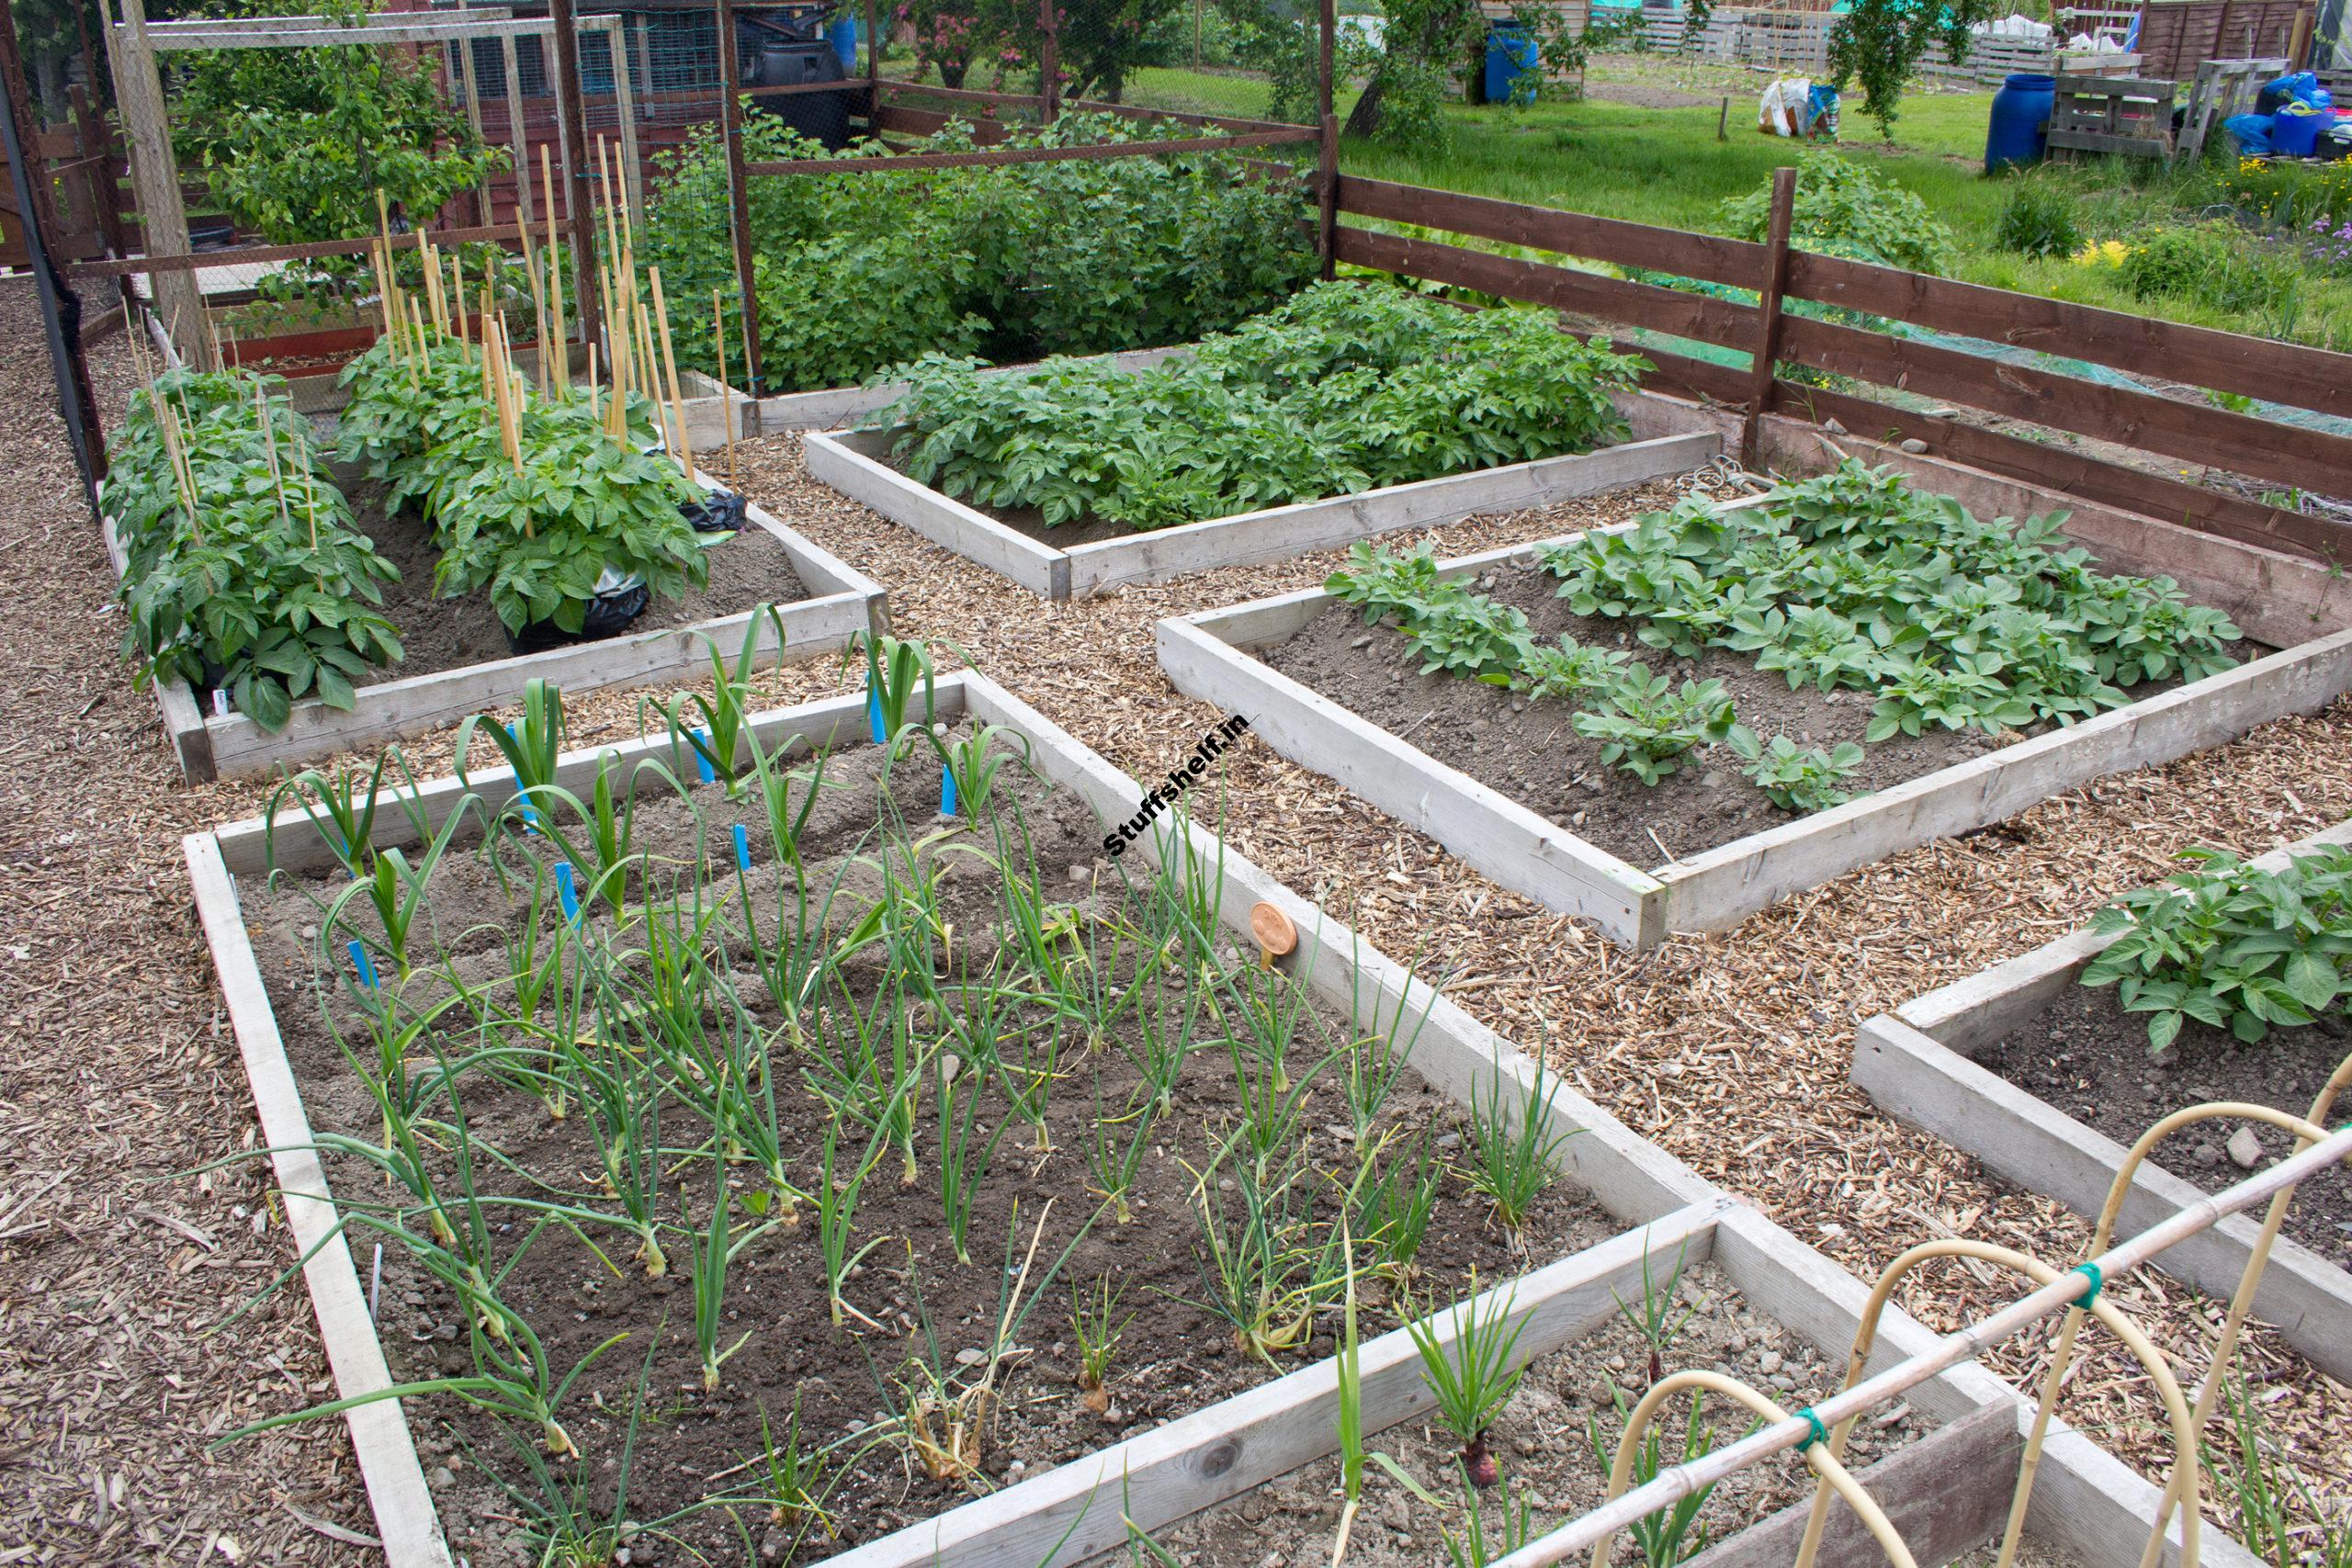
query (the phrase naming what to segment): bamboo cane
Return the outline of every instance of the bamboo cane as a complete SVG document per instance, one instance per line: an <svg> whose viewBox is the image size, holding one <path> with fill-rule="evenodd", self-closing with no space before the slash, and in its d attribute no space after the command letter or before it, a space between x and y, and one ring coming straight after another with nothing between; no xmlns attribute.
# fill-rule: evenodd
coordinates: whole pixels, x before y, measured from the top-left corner
<svg viewBox="0 0 2352 1568"><path fill-rule="evenodd" d="M721 388L722 425L726 448L728 482L731 490L737 486L734 399L728 378L722 291L715 288L713 293L715 342L717 349L718 379Z"/></svg>
<svg viewBox="0 0 2352 1568"><path fill-rule="evenodd" d="M543 400L548 395L548 365L550 350L547 331L546 302L527 225L517 209L516 227L523 260L530 285L533 313L533 338L537 345L537 378L539 395Z"/></svg>
<svg viewBox="0 0 2352 1568"><path fill-rule="evenodd" d="M458 341L462 344L470 342L466 316L467 297L461 251L452 250L451 262L453 282L449 298Z"/></svg>
<svg viewBox="0 0 2352 1568"><path fill-rule="evenodd" d="M545 249L548 256L548 285L552 304L552 319L557 345L556 384L560 400L570 401L569 343L565 317L561 267L561 252L557 244L556 207L551 181L548 148L543 143L540 149L542 191L547 194L547 238ZM566 192L566 208L573 197Z"/></svg>
<svg viewBox="0 0 2352 1568"><path fill-rule="evenodd" d="M1693 1461L1664 1468L1651 1480L1498 1560L1492 1568L1548 1568L1582 1551L1605 1535L1681 1500L1759 1461L1806 1443L1814 1438L1813 1422L1797 1417L1764 1427ZM2080 1269L2055 1275L2037 1262L2026 1272L2047 1282L1973 1325L1939 1339L1934 1348L1859 1382L1812 1407L1814 1420L1839 1424L1973 1358L2092 1292L2092 1279ZM2091 1261L2105 1280L2116 1280L2177 1244L2352 1155L2352 1126L2215 1194L2200 1198ZM2192 1529L2193 1511L2184 1515L2184 1540ZM1883 1303L1866 1311L1865 1321L1872 1324Z"/></svg>
<svg viewBox="0 0 2352 1568"><path fill-rule="evenodd" d="M678 436L677 455L683 473L691 484L695 476L694 455L675 366L673 342L660 270L656 265L649 269L649 274L653 316L658 322L662 366L668 384L669 395L675 415Z"/></svg>
<svg viewBox="0 0 2352 1568"><path fill-rule="evenodd" d="M269 416L266 395L260 381L254 380L254 387L256 415L264 443L266 464L283 525L290 531L291 522L286 501L284 474L278 458L274 425ZM311 545L316 548L315 529Z"/></svg>

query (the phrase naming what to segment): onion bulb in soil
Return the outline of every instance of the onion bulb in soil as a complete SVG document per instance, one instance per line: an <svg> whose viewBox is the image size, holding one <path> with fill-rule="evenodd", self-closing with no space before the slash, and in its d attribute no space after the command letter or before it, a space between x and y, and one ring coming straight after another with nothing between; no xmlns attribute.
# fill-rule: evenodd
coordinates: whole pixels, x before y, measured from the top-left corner
<svg viewBox="0 0 2352 1568"><path fill-rule="evenodd" d="M1487 1446L1486 1431L1482 1430L1463 1450L1462 1461L1465 1472L1474 1485L1483 1488L1494 1485L1499 1480L1499 1468L1498 1461Z"/></svg>

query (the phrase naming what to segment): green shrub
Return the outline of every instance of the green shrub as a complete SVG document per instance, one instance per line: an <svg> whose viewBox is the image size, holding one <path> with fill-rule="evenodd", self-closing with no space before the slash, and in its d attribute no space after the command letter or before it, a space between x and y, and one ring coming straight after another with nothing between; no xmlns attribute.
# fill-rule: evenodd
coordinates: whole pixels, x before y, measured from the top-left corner
<svg viewBox="0 0 2352 1568"><path fill-rule="evenodd" d="M2000 248L2031 257L2069 257L2081 248L2085 239L2076 221L2072 199L2046 182L2028 177L2017 181L1996 220L1996 243Z"/></svg>
<svg viewBox="0 0 2352 1568"><path fill-rule="evenodd" d="M2156 227L2129 245L2119 272L2125 288L2138 299L2183 299L2222 311L2290 314L2301 287L2297 263L2250 245L2233 230L2218 223Z"/></svg>
<svg viewBox="0 0 2352 1568"><path fill-rule="evenodd" d="M1205 153L827 176L754 176L747 199L760 306L763 389L774 392L855 383L928 351L998 363L1189 342L1278 303L1311 278L1316 260L1300 226L1310 211L1298 185L1255 178L1231 155ZM681 365L715 373L713 293L729 314L729 367L741 378L743 363L723 142L711 128L700 128L674 152L638 235L639 261L662 270ZM1133 141L1162 133L1146 123L1107 115L1074 114L1014 135L1012 145ZM755 117L743 132L750 161L868 157L858 150L833 155L767 117ZM971 126L959 120L918 145L917 152L952 152L973 149Z"/></svg>
<svg viewBox="0 0 2352 1568"><path fill-rule="evenodd" d="M1935 219L1920 197L1827 150L1811 150L1802 153L1792 225L1792 243L1804 250L1939 275L1949 267L1955 242L1951 229ZM1757 191L1724 202L1718 217L1732 236L1760 242L1767 236L1770 206L1770 181L1769 175Z"/></svg>

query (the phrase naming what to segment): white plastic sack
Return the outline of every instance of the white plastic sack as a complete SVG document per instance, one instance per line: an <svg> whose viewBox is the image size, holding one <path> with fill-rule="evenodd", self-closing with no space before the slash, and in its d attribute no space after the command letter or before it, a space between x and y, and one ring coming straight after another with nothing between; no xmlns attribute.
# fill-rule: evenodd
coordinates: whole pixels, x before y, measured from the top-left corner
<svg viewBox="0 0 2352 1568"><path fill-rule="evenodd" d="M1781 79L1770 84L1760 95L1758 128L1759 131L1790 138L1799 137L1804 133L1807 121L1810 82L1804 79Z"/></svg>

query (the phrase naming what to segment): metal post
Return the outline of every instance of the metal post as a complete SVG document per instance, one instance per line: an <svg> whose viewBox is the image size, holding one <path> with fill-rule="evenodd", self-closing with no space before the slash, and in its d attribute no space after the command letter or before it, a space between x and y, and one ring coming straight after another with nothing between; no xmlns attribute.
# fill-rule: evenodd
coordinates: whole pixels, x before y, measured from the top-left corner
<svg viewBox="0 0 2352 1568"><path fill-rule="evenodd" d="M750 199L743 149L738 51L732 0L716 0L723 97L722 120L728 162L731 234L737 271L748 401L743 411L747 436L760 434L759 400L763 390L759 313L750 228Z"/></svg>
<svg viewBox="0 0 2352 1568"><path fill-rule="evenodd" d="M1321 0L1319 18L1319 60L1317 91L1319 166L1317 190L1319 221L1317 248L1322 260L1322 275L1327 280L1336 276L1337 186L1339 130L1334 110L1336 0Z"/></svg>
<svg viewBox="0 0 2352 1568"><path fill-rule="evenodd" d="M563 215L571 236L575 294L583 343L604 347L601 305L594 281L596 272L592 171L586 165L587 140L582 111L573 0L548 0L551 31L547 43L556 54L557 108L566 157L566 198Z"/></svg>
<svg viewBox="0 0 2352 1568"><path fill-rule="evenodd" d="M1059 101L1057 31L1058 24L1055 0L1039 0L1041 37L1040 72L1040 113L1042 121L1050 124L1057 118Z"/></svg>
<svg viewBox="0 0 2352 1568"><path fill-rule="evenodd" d="M1788 166L1774 170L1768 231L1766 272L1761 283L1759 304L1759 333L1751 377L1751 389L1743 426L1741 454L1742 465L1752 469L1758 463L1761 417L1770 406L1773 394L1775 364L1781 334L1782 305L1789 267L1789 252L1797 171Z"/></svg>

